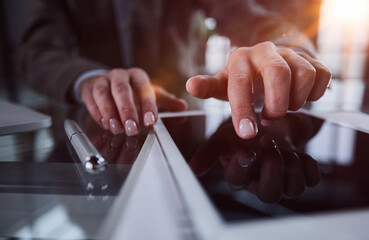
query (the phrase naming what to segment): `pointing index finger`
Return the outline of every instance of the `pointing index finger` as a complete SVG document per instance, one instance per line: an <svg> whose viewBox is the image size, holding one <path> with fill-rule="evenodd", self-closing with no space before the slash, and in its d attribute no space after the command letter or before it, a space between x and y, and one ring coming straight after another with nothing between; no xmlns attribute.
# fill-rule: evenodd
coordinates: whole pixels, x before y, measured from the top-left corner
<svg viewBox="0 0 369 240"><path fill-rule="evenodd" d="M238 136L244 139L249 139L255 137L257 133L256 117L253 102L254 95L253 82L255 75L248 58L247 49L239 49L233 52L226 67L223 71L223 74L228 75L228 97L232 112L232 121Z"/></svg>

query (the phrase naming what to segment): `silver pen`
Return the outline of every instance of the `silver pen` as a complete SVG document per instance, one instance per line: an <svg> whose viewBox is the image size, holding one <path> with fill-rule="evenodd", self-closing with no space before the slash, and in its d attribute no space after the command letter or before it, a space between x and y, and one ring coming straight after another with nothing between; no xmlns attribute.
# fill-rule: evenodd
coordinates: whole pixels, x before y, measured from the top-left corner
<svg viewBox="0 0 369 240"><path fill-rule="evenodd" d="M106 168L107 162L90 141L86 135L81 129L75 121L68 119L64 120L64 128L70 142L78 156L82 164L87 171L93 172L103 170Z"/></svg>

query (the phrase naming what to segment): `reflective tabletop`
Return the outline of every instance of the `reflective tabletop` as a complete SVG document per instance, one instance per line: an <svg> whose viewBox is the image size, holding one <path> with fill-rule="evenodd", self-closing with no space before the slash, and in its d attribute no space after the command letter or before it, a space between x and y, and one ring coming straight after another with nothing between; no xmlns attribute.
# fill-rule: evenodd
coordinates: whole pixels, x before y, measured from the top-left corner
<svg viewBox="0 0 369 240"><path fill-rule="evenodd" d="M51 106L38 110L51 116L53 120L52 127L35 131L4 136L0 136L0 237L28 238L88 239L96 239L98 234L108 215L138 155L148 133L148 129L144 129L137 137L127 137L123 134L115 136L97 126L83 109L73 108L64 105L58 106ZM63 122L66 118L75 119L79 124L91 141L108 162L108 167L103 171L92 173L85 170L68 140L63 127Z"/></svg>
<svg viewBox="0 0 369 240"><path fill-rule="evenodd" d="M259 126L259 132L256 138L249 140L242 140L235 133L229 113L209 113L192 116L163 118L163 122L173 140L206 194L225 223L246 222L266 219L317 214L335 213L356 210L364 210L369 208L369 193L368 189L369 179L367 172L369 168L367 143L369 139L368 133L362 132L311 116L301 113L290 113L270 127Z"/></svg>

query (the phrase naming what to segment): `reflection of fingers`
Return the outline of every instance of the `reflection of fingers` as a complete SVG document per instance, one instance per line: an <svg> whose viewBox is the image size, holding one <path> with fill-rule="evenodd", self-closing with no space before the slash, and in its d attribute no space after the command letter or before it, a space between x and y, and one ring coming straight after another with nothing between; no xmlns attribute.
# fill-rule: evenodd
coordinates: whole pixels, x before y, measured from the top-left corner
<svg viewBox="0 0 369 240"><path fill-rule="evenodd" d="M318 162L308 155L303 153L299 153L300 159L301 157L301 161L303 172L305 177L305 181L306 185L310 187L315 186L320 182L320 172Z"/></svg>
<svg viewBox="0 0 369 240"><path fill-rule="evenodd" d="M257 131L256 117L253 104L254 98L253 82L255 75L254 71L247 56L248 56L248 50L244 48L240 48L232 53L225 69L223 70L222 74L228 77L228 97L232 112L232 118L233 124L238 136L244 139L249 139L254 137L257 135Z"/></svg>
<svg viewBox="0 0 369 240"><path fill-rule="evenodd" d="M92 136L88 136L88 137L91 141L91 142L95 147L98 150L102 148L106 142L106 137L104 137L106 131L103 132L99 134L96 134Z"/></svg>
<svg viewBox="0 0 369 240"><path fill-rule="evenodd" d="M311 57L304 53L300 53L300 56L304 57L306 59L313 65L316 70L316 78L315 83L308 98L309 101L315 101L322 97L329 85L332 77L332 74L330 70L325 66L317 60Z"/></svg>
<svg viewBox="0 0 369 240"><path fill-rule="evenodd" d="M260 181L259 183L258 196L261 201L270 203L275 202L279 200L282 194L283 182L283 160L280 152L275 142L271 138L267 136L263 136L260 140L261 150L262 148L261 160Z"/></svg>
<svg viewBox="0 0 369 240"><path fill-rule="evenodd" d="M228 100L227 93L227 79L222 76L224 75L219 74L214 77L213 77L206 75L199 75L191 78L187 81L186 86L187 91L192 95L198 98L205 99L213 97L222 100Z"/></svg>
<svg viewBox="0 0 369 240"><path fill-rule="evenodd" d="M111 146L111 142L113 138L114 135L110 134L109 135L108 137L107 137L105 142L103 146L99 147L98 149L102 156L104 156L109 163L114 162L114 160L112 158Z"/></svg>
<svg viewBox="0 0 369 240"><path fill-rule="evenodd" d="M112 70L108 75L111 82L111 87L112 95L116 103L121 122L123 123L125 132L129 136L138 134L139 131L137 110L134 101L134 97L130 82L129 76L127 72L123 70Z"/></svg>
<svg viewBox="0 0 369 240"><path fill-rule="evenodd" d="M138 148L139 144L140 143L139 138L138 138L134 136L132 137L130 137L126 138L126 144L125 144L128 150L134 150Z"/></svg>
<svg viewBox="0 0 369 240"><path fill-rule="evenodd" d="M127 153L125 149L123 148L121 148L117 155L115 159L115 164L131 164L127 162Z"/></svg>
<svg viewBox="0 0 369 240"><path fill-rule="evenodd" d="M97 105L102 116L101 122L102 122L104 129L109 129L108 121L111 119L118 118L118 114L116 110L114 101L111 95L109 80L105 77L104 76L100 77L96 80L92 90L93 96Z"/></svg>
<svg viewBox="0 0 369 240"><path fill-rule="evenodd" d="M155 86L154 89L156 97L156 99L158 107L168 111L183 111L187 109L187 103L182 99L180 99L166 91L163 87Z"/></svg>
<svg viewBox="0 0 369 240"><path fill-rule="evenodd" d="M291 49L282 48L277 50L288 64L292 72L292 76L290 93L289 106L289 110L295 111L299 109L303 106L307 99L314 85L316 75L316 71L314 67L304 58L298 55Z"/></svg>
<svg viewBox="0 0 369 240"><path fill-rule="evenodd" d="M141 108L141 111L143 115L143 122L146 127L154 125L157 119L157 112L158 112L156 104L155 94L149 78L147 74L142 70L137 68L133 68L128 70L132 78L133 87L138 96Z"/></svg>
<svg viewBox="0 0 369 240"><path fill-rule="evenodd" d="M295 197L299 196L304 192L305 188L305 181L304 176L302 170L301 162L299 156L294 152L289 152L283 151L282 154L284 162L284 192L287 196L291 197Z"/></svg>
<svg viewBox="0 0 369 240"><path fill-rule="evenodd" d="M256 158L256 153L250 150L243 150L236 153L231 157L230 162L226 170L225 171L225 178L228 183L229 184L233 187L239 189L244 188L250 180L251 179L250 172L251 174L251 169L253 165Z"/></svg>
<svg viewBox="0 0 369 240"><path fill-rule="evenodd" d="M130 148L130 144L127 144L127 140L133 137L129 137L127 138L126 139L126 144L123 144L123 145L120 150L119 154L116 158L116 163L119 164L133 164L133 163L135 160L134 156L136 156L139 151L138 147L134 149Z"/></svg>

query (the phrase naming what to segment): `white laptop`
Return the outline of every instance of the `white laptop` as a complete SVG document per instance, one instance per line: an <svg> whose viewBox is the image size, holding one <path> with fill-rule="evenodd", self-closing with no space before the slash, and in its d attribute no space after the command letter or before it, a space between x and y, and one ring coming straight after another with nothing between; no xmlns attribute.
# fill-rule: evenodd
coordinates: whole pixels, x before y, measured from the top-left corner
<svg viewBox="0 0 369 240"><path fill-rule="evenodd" d="M24 106L6 101L0 100L0 136L3 135L16 134L14 133L27 132L32 131L51 126L51 117Z"/></svg>

